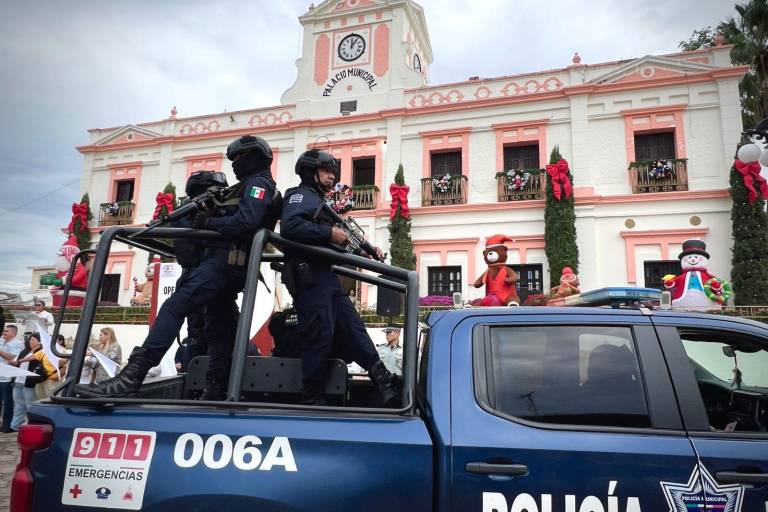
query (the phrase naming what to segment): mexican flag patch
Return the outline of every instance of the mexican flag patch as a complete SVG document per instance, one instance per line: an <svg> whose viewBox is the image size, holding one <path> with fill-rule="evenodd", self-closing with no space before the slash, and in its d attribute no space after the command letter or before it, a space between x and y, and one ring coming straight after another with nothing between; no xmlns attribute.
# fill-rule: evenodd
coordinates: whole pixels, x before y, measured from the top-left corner
<svg viewBox="0 0 768 512"><path fill-rule="evenodd" d="M264 198L265 194L265 189L260 187L253 186L249 191L248 196L260 200Z"/></svg>

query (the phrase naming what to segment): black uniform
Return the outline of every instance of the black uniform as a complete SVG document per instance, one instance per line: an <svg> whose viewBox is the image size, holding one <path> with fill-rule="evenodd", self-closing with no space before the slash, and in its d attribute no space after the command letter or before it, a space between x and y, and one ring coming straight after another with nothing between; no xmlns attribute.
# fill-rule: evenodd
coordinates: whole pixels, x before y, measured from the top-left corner
<svg viewBox="0 0 768 512"><path fill-rule="evenodd" d="M157 365L173 342L188 315L205 307L205 322L210 331L208 351L210 358L204 398L215 400L224 399L236 333L238 310L235 302L237 295L244 287L248 257L253 235L261 228L273 229L279 215L279 195L269 170L273 155L268 144L259 137L243 136L229 145L227 153L239 182L231 196L240 200L216 208L211 218L207 212L199 211L192 220L192 226L217 231L226 239L205 241L203 255L198 266L190 270L161 308L154 324L142 346L135 348L122 372L92 388L77 387L81 396L109 397L131 395L138 390L150 367Z"/></svg>
<svg viewBox="0 0 768 512"><path fill-rule="evenodd" d="M294 283L286 283L294 298L294 306L298 314L299 334L302 341L302 364L305 395L317 394L324 388L327 360L331 357L340 357L349 362L354 361L367 371L380 359L360 317L342 288L336 275L332 272L330 263L326 261L310 260L305 254L286 250L286 264L289 268L284 280L289 281L293 279ZM323 217L315 218L315 213L323 200L317 190L310 185L303 184L286 192L281 220L281 236L289 240L309 245L328 246L332 226L330 220Z"/></svg>

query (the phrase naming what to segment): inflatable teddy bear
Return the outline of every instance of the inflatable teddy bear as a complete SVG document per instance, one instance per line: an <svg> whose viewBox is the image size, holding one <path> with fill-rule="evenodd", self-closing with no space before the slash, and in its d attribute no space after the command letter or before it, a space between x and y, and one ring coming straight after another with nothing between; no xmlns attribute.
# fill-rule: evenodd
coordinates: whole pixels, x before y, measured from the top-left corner
<svg viewBox="0 0 768 512"><path fill-rule="evenodd" d="M580 293L578 276L573 272L572 268L567 266L562 269L559 285L550 289L550 294L557 297L564 298L572 295L576 295Z"/></svg>
<svg viewBox="0 0 768 512"><path fill-rule="evenodd" d="M150 307L153 293L153 289L155 280L154 275L155 264L159 262L160 258L155 258L147 267L145 274L147 280L140 285L136 277L133 278L134 286L134 295L130 302L131 306L137 306Z"/></svg>
<svg viewBox="0 0 768 512"><path fill-rule="evenodd" d="M503 243L513 240L503 235L495 235L487 239L485 249L483 253L485 261L488 267L477 279L474 283L474 287L479 288L484 285L486 286L486 295L478 304L482 306L506 306L512 302L519 303L519 299L515 285L518 279L517 273L506 264L507 256L507 248Z"/></svg>

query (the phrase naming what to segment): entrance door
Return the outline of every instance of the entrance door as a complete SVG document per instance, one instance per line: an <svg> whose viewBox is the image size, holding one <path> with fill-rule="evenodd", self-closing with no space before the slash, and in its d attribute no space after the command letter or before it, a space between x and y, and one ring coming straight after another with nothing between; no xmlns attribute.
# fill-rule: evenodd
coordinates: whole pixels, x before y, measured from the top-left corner
<svg viewBox="0 0 768 512"><path fill-rule="evenodd" d="M451 363L452 473L451 511L481 510L485 512L534 511L668 511L668 506L660 482L686 481L696 463L695 453L683 432L667 370L656 337L648 319L636 314L578 315L581 320L544 312L515 316L515 325L505 325L509 317L491 317L486 325L453 330ZM461 366L465 360L473 361L473 368Z"/></svg>

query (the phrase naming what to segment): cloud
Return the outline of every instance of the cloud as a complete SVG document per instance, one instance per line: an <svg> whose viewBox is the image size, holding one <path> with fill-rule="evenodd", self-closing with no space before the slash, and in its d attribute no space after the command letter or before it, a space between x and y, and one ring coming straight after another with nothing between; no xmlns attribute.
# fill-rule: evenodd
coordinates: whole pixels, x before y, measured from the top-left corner
<svg viewBox="0 0 768 512"><path fill-rule="evenodd" d="M52 263L63 236L58 229L68 223L71 202L78 201L83 192L77 184L61 188L66 183L82 176L83 158L74 148L88 141L87 129L163 119L175 104L182 116L274 105L296 78L295 62L301 50L302 31L297 18L309 8L309 0L266 2L187 0L114 0L109 2L38 0L31 2L4 2L0 8L0 52L3 56L4 77L0 84L0 225L0 288L29 281L27 266ZM731 3L718 0L690 0L660 3L655 0L548 0L422 0L436 61L431 68L431 83L454 82L475 75L488 77L567 66L575 50L589 63L675 51L679 40L687 38L693 30L716 23L732 13ZM43 200L35 199L56 189L62 189ZM19 212L1 213L17 206L23 207Z"/></svg>

